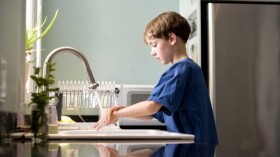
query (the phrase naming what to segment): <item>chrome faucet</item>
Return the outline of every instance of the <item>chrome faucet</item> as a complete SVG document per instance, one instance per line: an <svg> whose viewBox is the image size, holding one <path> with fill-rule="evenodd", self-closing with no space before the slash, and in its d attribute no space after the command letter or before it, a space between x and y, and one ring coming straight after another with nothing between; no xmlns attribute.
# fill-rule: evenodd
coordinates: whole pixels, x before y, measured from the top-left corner
<svg viewBox="0 0 280 157"><path fill-rule="evenodd" d="M91 70L87 60L83 54L77 50L71 47L60 47L56 49L55 49L49 53L49 54L46 58L44 62L43 69L43 77L45 78L47 71L47 63L51 63L51 62L56 55L63 52L68 52L78 57L82 62L86 73L89 81L90 83L90 89L96 89L98 86L98 82L97 84L94 78Z"/></svg>

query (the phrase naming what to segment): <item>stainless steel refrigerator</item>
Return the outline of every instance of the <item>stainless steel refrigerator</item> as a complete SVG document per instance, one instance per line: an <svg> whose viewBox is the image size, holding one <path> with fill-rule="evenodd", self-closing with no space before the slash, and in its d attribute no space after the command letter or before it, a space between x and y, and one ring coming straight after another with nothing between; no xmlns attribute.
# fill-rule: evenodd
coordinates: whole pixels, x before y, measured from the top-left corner
<svg viewBox="0 0 280 157"><path fill-rule="evenodd" d="M202 33L202 56L206 56L207 60L202 60L202 64L207 63L208 73L208 80L211 100L213 104L220 145L217 149L217 156L245 156L249 157L260 156L276 156L280 155L280 4L274 3L253 3L247 4L243 2L238 4L234 2L230 3L218 3L217 1L213 3L208 2L202 3L202 21L205 20L201 25ZM233 152L226 151L225 150L229 149Z"/></svg>

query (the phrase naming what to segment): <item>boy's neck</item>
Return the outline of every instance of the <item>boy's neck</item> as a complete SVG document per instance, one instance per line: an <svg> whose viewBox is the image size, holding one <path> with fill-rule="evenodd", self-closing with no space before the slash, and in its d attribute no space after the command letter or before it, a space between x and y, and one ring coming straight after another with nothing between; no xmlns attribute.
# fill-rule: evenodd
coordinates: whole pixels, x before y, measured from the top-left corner
<svg viewBox="0 0 280 157"><path fill-rule="evenodd" d="M173 64L174 64L179 61L188 57L185 45L184 43L179 43L181 44L177 44L176 51L176 53L175 53L171 62Z"/></svg>
<svg viewBox="0 0 280 157"><path fill-rule="evenodd" d="M174 64L188 57L187 53L186 52L182 54L177 56L178 55L174 56L174 57L172 61L172 64Z"/></svg>

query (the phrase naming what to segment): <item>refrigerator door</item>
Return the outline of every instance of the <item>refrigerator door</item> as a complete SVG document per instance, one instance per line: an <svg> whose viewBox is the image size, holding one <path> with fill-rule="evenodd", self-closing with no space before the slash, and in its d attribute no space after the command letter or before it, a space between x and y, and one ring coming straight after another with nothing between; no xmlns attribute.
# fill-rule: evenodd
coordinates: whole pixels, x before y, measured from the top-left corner
<svg viewBox="0 0 280 157"><path fill-rule="evenodd" d="M210 95L214 110L219 138L221 146L227 146L233 148L244 149L246 155L249 156L257 152L263 154L269 154L273 156L280 153L279 147L280 143L280 5L242 4L236 4L208 3L208 28L209 78L209 83ZM236 154L236 156L242 156L242 154Z"/></svg>

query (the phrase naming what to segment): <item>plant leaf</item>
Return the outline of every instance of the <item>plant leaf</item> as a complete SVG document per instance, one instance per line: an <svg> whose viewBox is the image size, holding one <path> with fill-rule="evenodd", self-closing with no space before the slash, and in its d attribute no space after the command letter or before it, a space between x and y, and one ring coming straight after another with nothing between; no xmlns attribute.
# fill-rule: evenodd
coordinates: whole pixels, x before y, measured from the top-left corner
<svg viewBox="0 0 280 157"><path fill-rule="evenodd" d="M56 19L58 14L58 10L57 10L54 17L48 26L43 32L40 36L35 39L36 41L40 39L46 35L53 25Z"/></svg>
<svg viewBox="0 0 280 157"><path fill-rule="evenodd" d="M37 37L37 34L40 29L41 31L46 22L47 18L46 16L42 24L39 27L39 24L41 20L42 19L38 18L34 28L32 29L28 29L26 26L26 40L25 47L26 53L31 54L31 50L33 49L33 45L37 42L36 41L40 39L46 35L53 25L58 15L58 9L57 9L55 14L52 20L46 29Z"/></svg>

